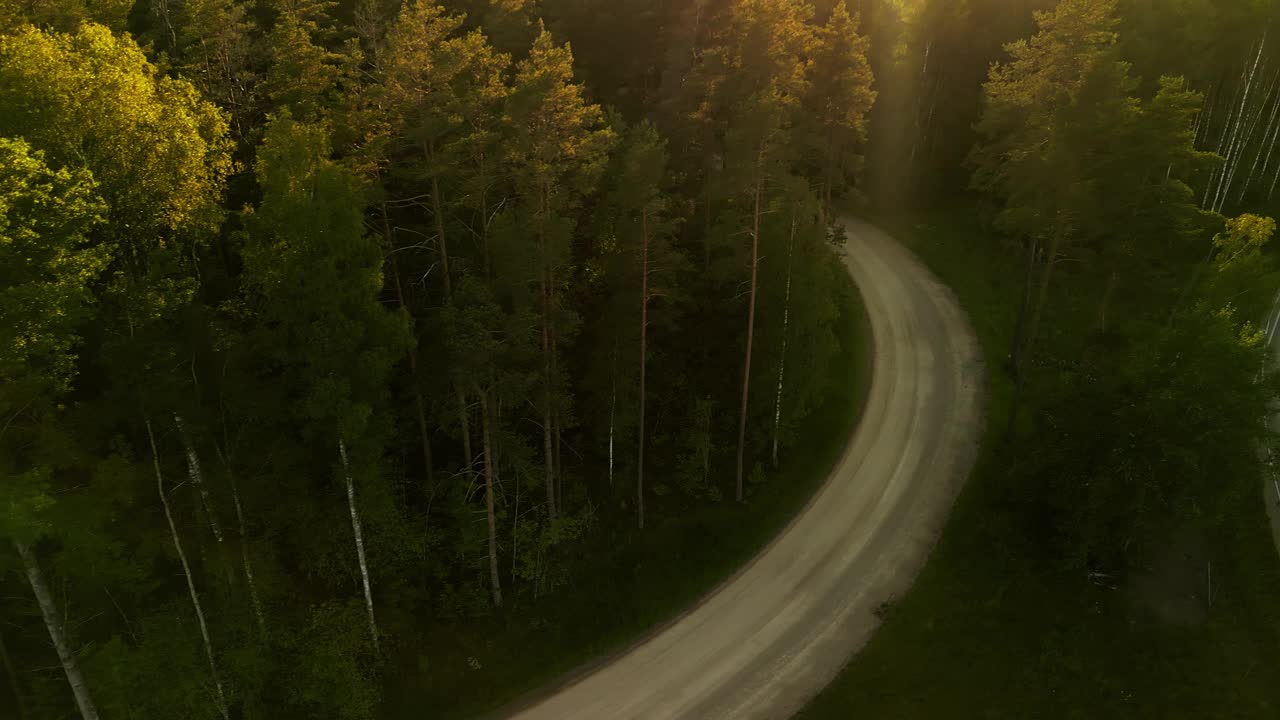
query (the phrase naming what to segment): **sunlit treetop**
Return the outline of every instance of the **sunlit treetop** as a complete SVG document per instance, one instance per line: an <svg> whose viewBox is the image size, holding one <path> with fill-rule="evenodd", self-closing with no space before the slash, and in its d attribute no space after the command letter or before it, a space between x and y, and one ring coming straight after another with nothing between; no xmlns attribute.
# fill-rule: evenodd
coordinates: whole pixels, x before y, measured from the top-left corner
<svg viewBox="0 0 1280 720"><path fill-rule="evenodd" d="M24 141L0 137L0 382L6 389L0 392L0 411L13 402L28 402L19 386L26 385L37 392L65 390L73 374L77 324L84 321L93 299L87 287L108 261L107 246L88 246L87 233L102 222L105 207L87 170L49 169L40 152L33 152Z"/></svg>
<svg viewBox="0 0 1280 720"><path fill-rule="evenodd" d="M107 205L109 223L100 230L131 256L145 256L150 250L176 242L197 240L218 228L222 216L221 201L224 182L231 169L226 117L185 80L161 76L132 38L114 35L103 25L84 24L73 34L51 33L28 26L11 35L0 36L0 94L6 110L0 117L0 135L21 137L43 153L49 165L90 170Z"/></svg>

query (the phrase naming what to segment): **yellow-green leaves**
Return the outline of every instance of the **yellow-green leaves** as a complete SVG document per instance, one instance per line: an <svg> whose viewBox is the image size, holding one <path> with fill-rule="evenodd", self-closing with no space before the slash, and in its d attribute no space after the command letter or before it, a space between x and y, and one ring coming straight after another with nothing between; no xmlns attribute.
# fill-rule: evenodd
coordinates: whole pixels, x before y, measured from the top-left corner
<svg viewBox="0 0 1280 720"><path fill-rule="evenodd" d="M1276 222L1273 218L1251 214L1245 214L1227 220L1226 229L1214 237L1213 243L1217 255L1215 265L1220 272L1258 260L1261 256L1262 247L1270 241L1276 230Z"/></svg>
<svg viewBox="0 0 1280 720"><path fill-rule="evenodd" d="M613 131L603 125L603 113L599 106L585 102L582 87L573 81L573 57L570 47L556 45L548 31L543 28L526 59L518 64L514 87L507 109L507 123L512 139L507 148L507 154L518 189L532 201L541 193L550 196L558 194L572 203L575 194L564 190L584 192L594 186L615 138Z"/></svg>
<svg viewBox="0 0 1280 720"><path fill-rule="evenodd" d="M100 232L128 249L131 257L143 257L166 242L198 240L218 228L222 214L220 204L224 179L231 169L225 117L186 81L161 76L132 39L115 36L104 26L86 24L73 34L47 33L30 26L10 36L0 36L0 106L0 135L22 138L46 154L47 163L55 167L83 168L91 171L109 208L109 222Z"/></svg>
<svg viewBox="0 0 1280 720"><path fill-rule="evenodd" d="M1068 187L1073 179L1062 176L1062 157L1074 155L1072 148L1063 148L1057 131L1063 124L1062 114L1078 110L1076 103L1103 62L1116 62L1111 52L1116 40L1115 0L1065 0L1052 12L1035 15L1041 31L1029 40L1012 43L1005 48L1012 60L993 65L983 89L984 110L976 129L985 138L974 154L976 188L1007 195L1012 206L1043 205L1058 188Z"/></svg>
<svg viewBox="0 0 1280 720"><path fill-rule="evenodd" d="M38 394L65 390L73 374L77 324L83 322L93 298L89 286L108 261L106 246L88 247L87 233L102 222L106 207L96 193L92 176L85 170L53 170L47 166L42 155L20 140L0 138L0 411L29 401Z"/></svg>

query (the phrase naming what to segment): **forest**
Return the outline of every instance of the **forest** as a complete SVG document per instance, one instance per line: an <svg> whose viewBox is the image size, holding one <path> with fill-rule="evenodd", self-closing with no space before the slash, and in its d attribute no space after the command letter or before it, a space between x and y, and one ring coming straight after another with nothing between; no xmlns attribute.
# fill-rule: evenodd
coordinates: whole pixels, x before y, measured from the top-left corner
<svg viewBox="0 0 1280 720"><path fill-rule="evenodd" d="M1256 512L1267 416L1280 387L1265 366L1265 321L1280 283L1271 255L1280 160L1280 6L1261 0L0 0L0 662L0 715L22 718L464 718L494 709L625 642L694 601L761 547L825 476L854 424L868 349L856 291L843 267L843 215L878 219L909 234L931 226L967 245L921 255L959 292L985 345L992 393L981 474L961 503L990 502L982 531L1032 565L1097 586L1138 576L1176 537L1231 534L1242 497ZM1263 636L1280 640L1280 606L1272 593Z"/></svg>

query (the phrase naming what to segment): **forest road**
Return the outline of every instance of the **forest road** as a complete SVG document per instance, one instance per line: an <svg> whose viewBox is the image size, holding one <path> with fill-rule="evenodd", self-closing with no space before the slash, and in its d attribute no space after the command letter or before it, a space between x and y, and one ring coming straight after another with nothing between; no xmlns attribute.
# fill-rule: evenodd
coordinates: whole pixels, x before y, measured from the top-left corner
<svg viewBox="0 0 1280 720"><path fill-rule="evenodd" d="M870 322L874 362L864 414L831 476L789 526L751 562L681 617L597 669L516 712L512 720L765 720L791 717L828 683L878 626L877 608L908 589L935 542L956 495L972 465L984 423L982 413L983 366L977 340L955 298L914 255L871 224L846 219L848 238L844 261L861 292Z"/></svg>

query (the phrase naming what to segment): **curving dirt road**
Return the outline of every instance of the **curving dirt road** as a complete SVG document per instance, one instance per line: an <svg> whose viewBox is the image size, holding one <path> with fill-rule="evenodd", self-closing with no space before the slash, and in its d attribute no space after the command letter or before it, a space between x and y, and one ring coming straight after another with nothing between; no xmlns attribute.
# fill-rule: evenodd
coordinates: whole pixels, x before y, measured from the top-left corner
<svg viewBox="0 0 1280 720"><path fill-rule="evenodd" d="M685 615L602 667L514 715L514 720L718 720L758 720L790 717L818 692L865 642L878 624L876 608L906 590L923 564L973 460L982 424L980 395L983 371L977 342L954 298L915 257L883 232L865 223L849 220L846 263L863 296L874 344L873 375L864 415L834 472L811 502L759 556Z"/></svg>

